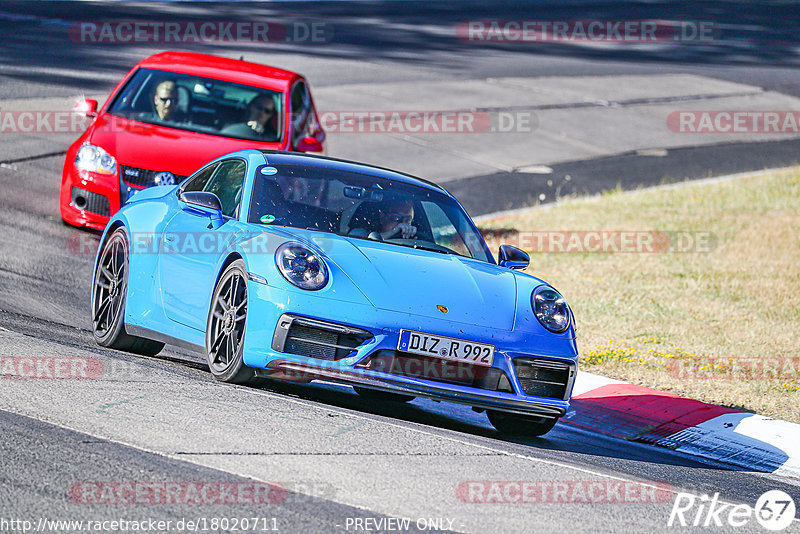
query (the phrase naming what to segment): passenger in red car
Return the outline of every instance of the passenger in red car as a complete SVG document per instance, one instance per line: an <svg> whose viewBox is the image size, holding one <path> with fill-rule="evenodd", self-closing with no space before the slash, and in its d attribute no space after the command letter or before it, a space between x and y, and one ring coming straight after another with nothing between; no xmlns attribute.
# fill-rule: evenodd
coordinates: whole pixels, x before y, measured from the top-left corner
<svg viewBox="0 0 800 534"><path fill-rule="evenodd" d="M276 111L273 98L269 95L262 94L255 97L248 104L246 117L244 122L229 125L222 129L221 133L239 137L272 139L277 138L277 133L274 120Z"/></svg>

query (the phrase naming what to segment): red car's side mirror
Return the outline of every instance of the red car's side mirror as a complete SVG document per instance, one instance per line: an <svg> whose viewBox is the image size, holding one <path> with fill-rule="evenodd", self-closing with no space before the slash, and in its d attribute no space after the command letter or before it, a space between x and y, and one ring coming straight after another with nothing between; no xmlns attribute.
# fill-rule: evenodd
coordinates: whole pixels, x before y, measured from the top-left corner
<svg viewBox="0 0 800 534"><path fill-rule="evenodd" d="M306 136L297 143L296 150L300 152L322 152L323 148L321 142L317 138L310 136Z"/></svg>
<svg viewBox="0 0 800 534"><path fill-rule="evenodd" d="M97 100L91 99L80 99L75 105L73 109L74 112L83 115L87 117L94 117L97 113L98 104Z"/></svg>

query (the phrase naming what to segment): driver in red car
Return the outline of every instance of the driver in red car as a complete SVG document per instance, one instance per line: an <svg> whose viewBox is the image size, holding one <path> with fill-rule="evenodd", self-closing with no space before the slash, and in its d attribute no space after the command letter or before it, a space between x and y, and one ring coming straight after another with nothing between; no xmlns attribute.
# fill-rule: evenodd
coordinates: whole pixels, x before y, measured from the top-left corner
<svg viewBox="0 0 800 534"><path fill-rule="evenodd" d="M156 87L153 93L153 112L143 112L139 114L139 119L150 122L150 121L170 123L182 123L187 121L185 114L177 107L178 101L178 94L176 81L168 79L159 83Z"/></svg>
<svg viewBox="0 0 800 534"><path fill-rule="evenodd" d="M154 104L156 113L161 120L168 120L172 119L176 109L178 95L175 81L170 80L164 80L156 88L154 96Z"/></svg>

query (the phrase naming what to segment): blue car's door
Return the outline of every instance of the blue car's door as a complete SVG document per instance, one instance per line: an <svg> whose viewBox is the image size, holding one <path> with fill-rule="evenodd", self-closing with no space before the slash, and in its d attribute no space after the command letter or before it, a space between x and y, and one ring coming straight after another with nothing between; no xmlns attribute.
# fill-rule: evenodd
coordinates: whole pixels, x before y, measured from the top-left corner
<svg viewBox="0 0 800 534"><path fill-rule="evenodd" d="M178 201L180 209L167 224L161 237L163 253L159 265L164 309L167 317L184 325L203 331L205 330L210 301L214 288L220 257L234 238L234 232L237 222L234 218L238 210L246 169L246 162L238 157L213 164L199 172L184 184L181 191L202 191L214 193L219 197L223 215L222 224L214 223L209 209Z"/></svg>

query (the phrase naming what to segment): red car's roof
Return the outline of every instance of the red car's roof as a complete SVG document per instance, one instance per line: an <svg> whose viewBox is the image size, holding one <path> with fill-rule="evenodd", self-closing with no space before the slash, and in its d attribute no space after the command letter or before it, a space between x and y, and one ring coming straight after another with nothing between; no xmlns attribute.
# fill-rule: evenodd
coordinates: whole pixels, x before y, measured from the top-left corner
<svg viewBox="0 0 800 534"><path fill-rule="evenodd" d="M197 53L169 51L160 53L147 57L138 63L138 67L155 69L195 75L283 92L287 91L293 79L301 77L297 73L273 67L250 62Z"/></svg>

